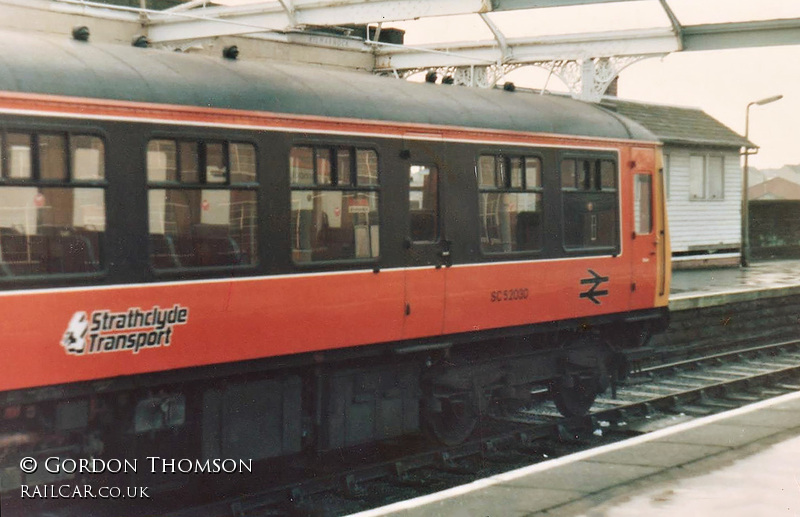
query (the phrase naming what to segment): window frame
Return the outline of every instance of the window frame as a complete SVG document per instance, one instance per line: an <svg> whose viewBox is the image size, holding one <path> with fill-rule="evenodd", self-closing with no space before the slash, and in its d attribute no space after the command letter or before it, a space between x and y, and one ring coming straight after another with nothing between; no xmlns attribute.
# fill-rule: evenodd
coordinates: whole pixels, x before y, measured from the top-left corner
<svg viewBox="0 0 800 517"><path fill-rule="evenodd" d="M301 269L317 269L321 267L359 265L374 265L380 262L383 252L382 241L383 237L381 229L384 225L382 210L382 196L383 192L382 177L384 168L381 154L373 143L346 141L314 140L303 140L290 143L286 154L287 166L289 209L291 218L293 192L315 192L372 193L376 195L379 215L378 226L378 255L367 257L339 258L301 261L296 259L294 255L295 250L291 234L292 229L290 224L288 239L288 258L293 267ZM292 151L297 148L310 148L312 152L311 162L313 167L310 183L296 183L292 181ZM377 176L374 183L360 185L358 175L358 152L370 152L374 154L377 165ZM327 150L330 158L330 184L318 184L318 150ZM344 184L339 181L342 176L339 170L339 150L347 150L350 154L350 164L349 183Z"/></svg>
<svg viewBox="0 0 800 517"><path fill-rule="evenodd" d="M477 191L478 241L478 250L482 257L489 258L511 258L528 259L542 256L546 247L544 227L545 214L547 206L544 184L545 180L545 155L540 151L527 149L509 151L483 150L476 153L475 172ZM492 194L539 194L541 207L538 213L542 214L542 234L537 248L527 250L497 251L486 250L482 241L484 228L483 215L481 211L481 195ZM494 174L494 186L486 186L481 184L481 160L484 156L494 158L495 169ZM528 187L526 159L538 159L540 171L538 187ZM518 188L513 186L512 159L519 159L521 166L521 184ZM498 186L501 181L504 185Z"/></svg>
<svg viewBox="0 0 800 517"><path fill-rule="evenodd" d="M68 187L75 186L98 187L108 188L106 173L108 160L108 148L106 136L97 130L69 129L63 130L28 128L17 128L12 126L0 128L0 185L59 187L58 186ZM71 139L76 137L91 137L99 139L103 144L103 179L74 179ZM65 173L63 179L46 179L41 178L40 147L40 135L56 135L64 137L65 148ZM30 176L26 178L13 178L8 176L9 159L7 158L8 152L8 133L17 134L23 133L31 136Z"/></svg>
<svg viewBox="0 0 800 517"><path fill-rule="evenodd" d="M435 223L434 230L435 234L434 239L422 240L414 240L411 235L411 192L424 192L424 187L412 187L409 181L408 200L407 223L408 227L407 231L409 242L418 245L437 244L442 242L443 235L442 207L441 174L439 165L433 162L422 160L417 161L409 160L405 168L410 177L412 167L420 167L428 169L429 173L434 173L436 189L435 196Z"/></svg>
<svg viewBox="0 0 800 517"><path fill-rule="evenodd" d="M645 172L633 172L633 199L634 221L634 234L637 236L651 235L654 230L654 215L655 209L653 201L654 197L653 188L655 179L653 174ZM639 227L642 221L640 209L646 207L647 219L648 227L647 231L641 232ZM647 184L647 204L645 205L643 200L640 196L641 191L640 188L643 184ZM646 181L641 181L645 179L646 177Z"/></svg>
<svg viewBox="0 0 800 517"><path fill-rule="evenodd" d="M725 172L726 160L725 153L712 151L703 153L697 152L690 152L688 156L688 165L687 169L688 175L689 194L688 199L692 202L720 202L726 200L725 183ZM703 160L703 169L701 173L701 179L703 191L702 196L694 196L691 191L692 171L691 162L693 157L700 158ZM712 158L718 158L720 161L720 197L711 196L711 185L710 162Z"/></svg>
<svg viewBox="0 0 800 517"><path fill-rule="evenodd" d="M561 248L565 256L569 257L582 256L602 256L606 255L617 256L622 253L621 205L622 179L621 160L618 152L605 150L590 151L567 151L559 153L557 158L558 182L561 199L560 216ZM589 247L583 246L570 246L567 242L567 219L566 215L567 205L567 197L580 195L606 195L614 200L614 212L615 218L614 227L613 244L604 246ZM564 162L572 160L576 162L575 184L571 187L564 187L562 174ZM581 179L577 164L582 161L595 162L595 170L588 176L589 188L580 188ZM603 188L602 167L602 162L612 162L614 169L614 188Z"/></svg>
<svg viewBox="0 0 800 517"><path fill-rule="evenodd" d="M255 270L260 266L262 250L260 220L261 192L259 180L259 145L254 139L237 135L202 135L153 133L149 135L143 148L145 168L147 230L147 262L149 268L155 276L173 276L177 273L184 275L201 275L225 271ZM215 191L245 191L254 193L255 211L253 218L256 224L253 236L255 250L252 254L252 260L243 264L230 264L195 266L156 267L153 262L154 253L153 244L150 238L150 194L152 190ZM157 141L172 141L175 145L175 180L166 179L154 181L149 179L148 158L151 143ZM248 145L252 148L255 160L253 181L235 182L230 181L232 176L230 150L232 144ZM195 144L197 151L197 182L181 182L182 169L180 144ZM223 182L208 182L208 144L222 144L225 178Z"/></svg>
<svg viewBox="0 0 800 517"><path fill-rule="evenodd" d="M107 135L96 127L64 126L55 127L31 126L11 124L0 126L0 188L7 187L36 188L39 194L44 189L93 189L102 191L103 207L103 230L97 233L100 246L96 254L97 269L93 271L74 271L50 273L14 274L0 274L0 282L31 282L35 283L57 281L63 279L79 278L83 279L102 278L108 274L108 257L104 249L104 242L107 238L109 217L108 202L109 183L107 178L109 149ZM102 144L102 178L78 179L74 177L74 160L72 140L79 137L88 137L98 139ZM64 137L64 177L59 179L42 178L41 163L41 135ZM10 158L8 138L8 134L25 134L29 136L30 151L29 158L29 177L9 177ZM3 269L6 270L6 263L0 259Z"/></svg>

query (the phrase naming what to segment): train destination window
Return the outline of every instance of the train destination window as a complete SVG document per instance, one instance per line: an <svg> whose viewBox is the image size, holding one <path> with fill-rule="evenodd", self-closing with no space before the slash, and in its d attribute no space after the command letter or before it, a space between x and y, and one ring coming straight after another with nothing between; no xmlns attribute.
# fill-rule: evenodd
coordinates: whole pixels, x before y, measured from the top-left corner
<svg viewBox="0 0 800 517"><path fill-rule="evenodd" d="M561 178L564 220L564 247L569 250L615 249L619 247L618 220L617 171L616 163L612 160L592 158L564 159L561 163Z"/></svg>
<svg viewBox="0 0 800 517"><path fill-rule="evenodd" d="M297 263L308 263L322 261L376 258L379 254L379 229L378 156L374 150L340 146L294 146L290 152L291 212L291 230L292 258Z"/></svg>
<svg viewBox="0 0 800 517"><path fill-rule="evenodd" d="M438 171L435 166L419 165L411 165L409 169L409 197L410 231L411 240L415 242L432 242L437 240L439 236L438 183Z"/></svg>
<svg viewBox="0 0 800 517"><path fill-rule="evenodd" d="M528 156L481 155L478 160L479 198L479 209L481 229L481 250L485 253L501 253L540 250L542 245L542 164L540 158Z"/></svg>
<svg viewBox="0 0 800 517"><path fill-rule="evenodd" d="M10 131L0 135L0 257L0 277L13 277L35 275L89 273L101 270L105 225L105 153L103 140L94 136L63 133L43 133Z"/></svg>
<svg viewBox="0 0 800 517"><path fill-rule="evenodd" d="M151 263L155 269L165 269L253 265L257 258L256 168L255 149L251 144L220 141L187 141L158 139L149 141L147 152L147 162L150 252Z"/></svg>

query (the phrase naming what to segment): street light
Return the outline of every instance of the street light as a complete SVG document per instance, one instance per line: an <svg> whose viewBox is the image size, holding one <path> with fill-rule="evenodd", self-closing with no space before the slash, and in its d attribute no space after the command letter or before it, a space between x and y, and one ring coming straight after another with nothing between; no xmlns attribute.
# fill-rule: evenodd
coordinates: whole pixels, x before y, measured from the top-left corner
<svg viewBox="0 0 800 517"><path fill-rule="evenodd" d="M749 172L748 158L751 153L748 145L746 142L744 152L744 164L742 194L741 223L741 239L740 262L741 266L745 267L749 265L749 253L750 249L749 232L749 210L748 181ZM763 105L777 101L783 98L783 95L776 95L748 103L746 109L745 134L745 141L749 140L749 112L752 105Z"/></svg>

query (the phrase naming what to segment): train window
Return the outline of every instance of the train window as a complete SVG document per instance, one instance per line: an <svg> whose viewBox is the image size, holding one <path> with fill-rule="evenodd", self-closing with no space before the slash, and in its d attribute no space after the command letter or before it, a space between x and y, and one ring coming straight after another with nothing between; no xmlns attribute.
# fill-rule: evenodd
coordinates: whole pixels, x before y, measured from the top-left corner
<svg viewBox="0 0 800 517"><path fill-rule="evenodd" d="M508 186L509 180L507 159L499 159L495 161L496 167L496 171L495 175L496 179L496 186Z"/></svg>
<svg viewBox="0 0 800 517"><path fill-rule="evenodd" d="M230 174L230 180L231 184L255 183L256 179L256 164L255 147L249 144L229 143Z"/></svg>
<svg viewBox="0 0 800 517"><path fill-rule="evenodd" d="M333 151L332 149L318 149L316 153L316 182L320 185L331 185L333 182L331 155Z"/></svg>
<svg viewBox="0 0 800 517"><path fill-rule="evenodd" d="M65 180L67 175L66 156L66 137L63 135L40 134L38 145L40 165L40 179L45 180Z"/></svg>
<svg viewBox="0 0 800 517"><path fill-rule="evenodd" d="M580 160L578 163L578 183L577 188L581 190L593 190L593 180L596 180L597 176L597 171L593 170L592 162L588 160Z"/></svg>
<svg viewBox="0 0 800 517"><path fill-rule="evenodd" d="M618 226L617 168L615 162L610 160L585 158L587 159L564 159L561 164L562 193L564 220L564 245L567 250L600 250L605 251L617 249L619 245Z"/></svg>
<svg viewBox="0 0 800 517"><path fill-rule="evenodd" d="M303 147L293 147L290 152L290 180L293 185L314 185L314 180L313 153L313 148Z"/></svg>
<svg viewBox="0 0 800 517"><path fill-rule="evenodd" d="M409 169L409 197L410 231L411 240L415 242L432 242L438 239L439 234L438 185L438 171L435 166L419 165L411 165Z"/></svg>
<svg viewBox="0 0 800 517"><path fill-rule="evenodd" d="M102 267L102 250L105 225L104 145L100 138L86 135L9 132L1 136L4 180L0 187L0 277L87 273L100 271ZM72 174L68 171L67 164L71 164Z"/></svg>
<svg viewBox="0 0 800 517"><path fill-rule="evenodd" d="M523 184L522 180L523 176L523 172L522 157L509 158L510 164L510 188L515 189L522 188Z"/></svg>
<svg viewBox="0 0 800 517"><path fill-rule="evenodd" d="M148 143L147 156L147 176L149 182L177 182L178 178L177 173L177 147L175 142L170 140L152 140Z"/></svg>
<svg viewBox="0 0 800 517"><path fill-rule="evenodd" d="M359 150L356 151L357 155L357 181L359 186L378 186L378 160L377 153L372 150Z"/></svg>
<svg viewBox="0 0 800 517"><path fill-rule="evenodd" d="M197 142L178 142L179 153L178 157L179 161L179 179L181 183L188 184L196 184L200 182L199 167L199 150Z"/></svg>
<svg viewBox="0 0 800 517"><path fill-rule="evenodd" d="M539 158L527 157L525 159L525 184L529 189L542 187L542 170L541 161Z"/></svg>
<svg viewBox="0 0 800 517"><path fill-rule="evenodd" d="M577 182L577 169L576 160L563 160L561 164L561 180L562 188L576 188Z"/></svg>
<svg viewBox="0 0 800 517"><path fill-rule="evenodd" d="M104 160L104 146L103 142L100 138L92 136L87 136L77 135L70 138L70 150L72 177L76 180L102 180L104 176L105 165Z"/></svg>
<svg viewBox="0 0 800 517"><path fill-rule="evenodd" d="M350 184L352 180L352 158L350 149L338 149L336 154L337 156L337 181L343 184ZM366 173L362 175L361 183L364 184L370 176Z"/></svg>
<svg viewBox="0 0 800 517"><path fill-rule="evenodd" d="M613 189L615 186L616 177L614 163L609 161L600 161L600 172L601 178L600 185L600 189Z"/></svg>
<svg viewBox="0 0 800 517"><path fill-rule="evenodd" d="M542 215L541 160L537 157L481 155L479 159L479 209L481 225L481 248L484 253L502 253L540 250L542 243Z"/></svg>
<svg viewBox="0 0 800 517"><path fill-rule="evenodd" d="M206 183L225 183L227 180L227 169L225 159L223 144L219 143L206 143Z"/></svg>
<svg viewBox="0 0 800 517"><path fill-rule="evenodd" d="M376 258L379 254L379 226L378 159L376 151L351 147L295 146L290 151L291 209L291 228L292 258L297 263Z"/></svg>
<svg viewBox="0 0 800 517"><path fill-rule="evenodd" d="M4 168L5 177L9 178L20 179L31 178L32 160L31 161L32 145L32 136L29 134L15 133L8 133L5 139L5 143L4 147L5 151L4 157L6 161L6 165Z"/></svg>
<svg viewBox="0 0 800 517"><path fill-rule="evenodd" d="M151 264L157 269L168 269L251 265L256 262L257 252L256 176L255 149L251 144L218 141L212 142L180 141L160 139L150 141L147 150L150 251ZM200 174L200 163L205 167Z"/></svg>
<svg viewBox="0 0 800 517"><path fill-rule="evenodd" d="M652 182L650 174L636 174L634 177L634 214L635 232L638 234L649 234L652 230L652 195L651 184Z"/></svg>
<svg viewBox="0 0 800 517"><path fill-rule="evenodd" d="M496 181L495 177L497 165L496 164L497 159L495 156L487 155L483 155L479 157L478 170L478 181L480 187L496 187Z"/></svg>

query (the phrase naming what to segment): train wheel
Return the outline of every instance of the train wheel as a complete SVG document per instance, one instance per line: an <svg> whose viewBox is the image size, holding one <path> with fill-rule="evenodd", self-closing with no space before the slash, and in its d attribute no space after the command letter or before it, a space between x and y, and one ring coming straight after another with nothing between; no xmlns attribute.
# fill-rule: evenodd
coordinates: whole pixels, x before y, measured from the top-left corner
<svg viewBox="0 0 800 517"><path fill-rule="evenodd" d="M442 398L428 397L424 407L423 417L426 428L431 435L444 445L452 446L464 442L473 432L479 420L480 412L474 397L468 394L459 396Z"/></svg>
<svg viewBox="0 0 800 517"><path fill-rule="evenodd" d="M576 374L563 376L553 381L550 386L550 392L553 400L557 408L562 415L569 417L586 415L591 407L598 393L597 384L593 376L590 378L584 378Z"/></svg>
<svg viewBox="0 0 800 517"><path fill-rule="evenodd" d="M587 414L598 394L605 391L609 383L608 364L610 360L608 345L601 339L590 336L581 336L565 343L562 349L562 374L552 381L550 385L550 392L557 409L566 417L581 416Z"/></svg>

